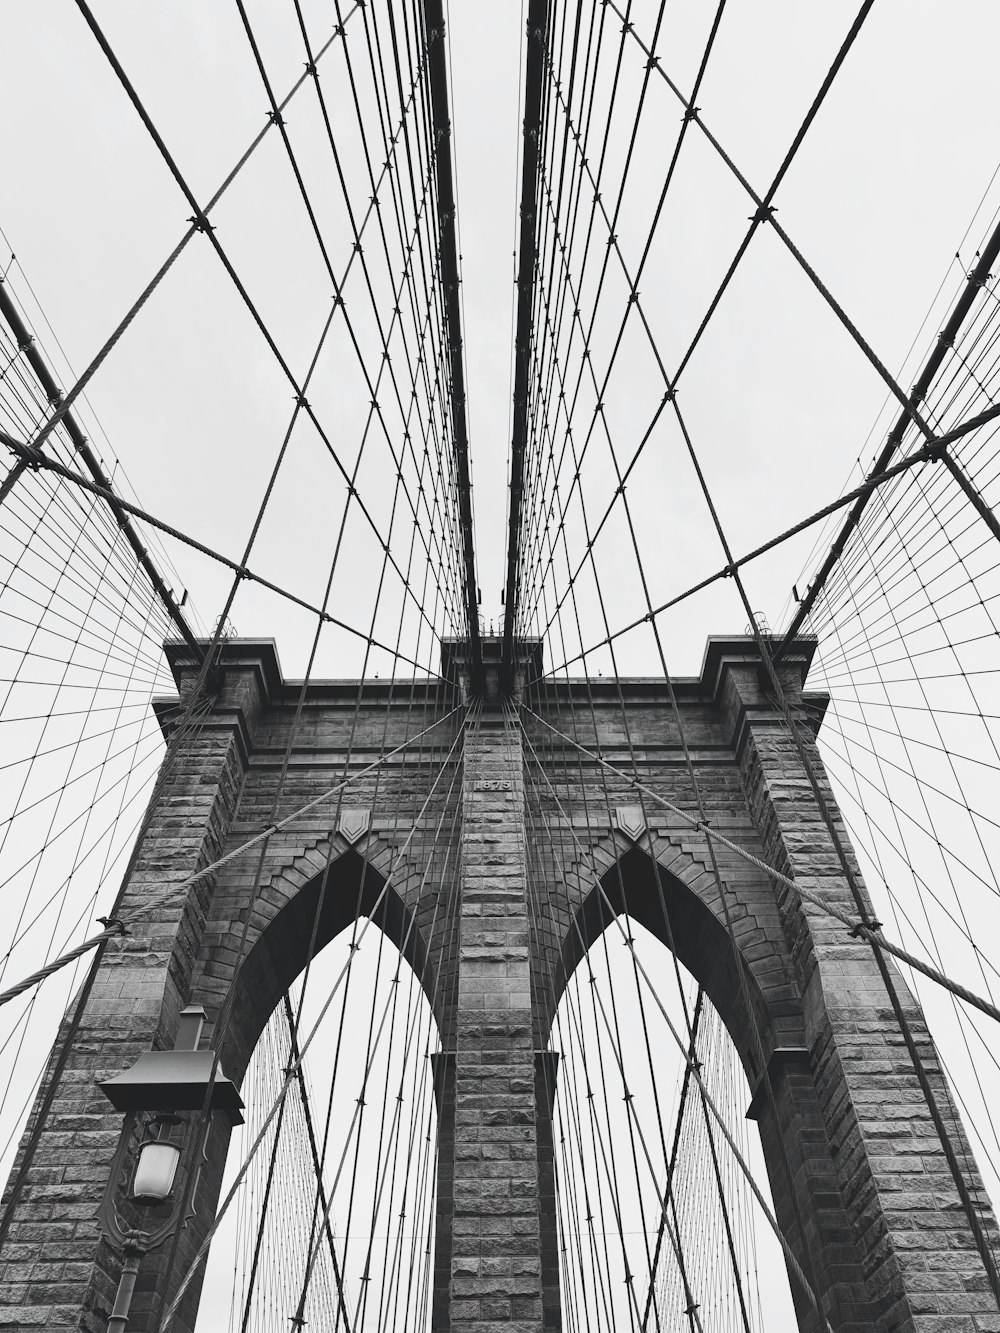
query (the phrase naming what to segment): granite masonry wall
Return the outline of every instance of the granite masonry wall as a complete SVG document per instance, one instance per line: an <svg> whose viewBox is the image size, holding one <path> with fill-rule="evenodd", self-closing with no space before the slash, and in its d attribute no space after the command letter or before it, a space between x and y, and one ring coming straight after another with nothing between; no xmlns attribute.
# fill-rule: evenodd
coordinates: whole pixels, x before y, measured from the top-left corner
<svg viewBox="0 0 1000 1333"><path fill-rule="evenodd" d="M626 912L674 949L720 1011L747 1072L778 1218L836 1333L998 1333L1000 1318L869 947L723 846L712 859L706 837L578 749L594 750L690 815L701 811L734 841L851 911L851 897L799 760L744 640L711 640L700 678L676 682L677 713L662 680L600 680L527 689L524 738L489 706L466 731L457 691L441 682L314 682L305 692L280 799L275 796L302 690L282 677L271 644L231 642L223 654L218 695L208 719L175 744L122 904L134 907L312 799L310 812L271 837L261 858L236 858L106 948L27 1168L0 1259L0 1329L105 1329L121 1263L94 1225L122 1123L95 1083L130 1066L144 1050L170 1047L184 1005L203 1004L209 1017L202 1044L219 1050L226 1073L238 1083L267 1018L307 959L352 920L359 904L403 951L423 983L442 1037L433 1065L439 1124L437 1236L431 1317L435 1333L554 1333L560 1326L551 1117L558 1057L548 1049L548 1031L566 980L615 912ZM175 1272L184 1270L215 1210L230 1130L218 1114L209 1137L196 1214L183 1233ZM171 1291L166 1248L143 1258L129 1329L149 1329ZM897 979L940 1101L963 1147L962 1130L917 1005ZM803 639L783 666L786 688L798 704L812 646ZM195 666L181 646L168 651L183 699ZM975 1175L969 1179L994 1242L998 1239L990 1206ZM193 1328L199 1287L195 1281L175 1328ZM362 777L365 766L437 722L430 732ZM823 1327L800 1293L795 1300L802 1330ZM335 791L346 762L356 780ZM218 1022L228 995L233 1001L230 1022Z"/></svg>

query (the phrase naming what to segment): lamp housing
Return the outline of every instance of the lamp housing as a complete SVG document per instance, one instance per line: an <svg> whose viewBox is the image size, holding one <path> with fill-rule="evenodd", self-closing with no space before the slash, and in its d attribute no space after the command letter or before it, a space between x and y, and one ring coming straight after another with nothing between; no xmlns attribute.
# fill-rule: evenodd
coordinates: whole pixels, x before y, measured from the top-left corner
<svg viewBox="0 0 1000 1333"><path fill-rule="evenodd" d="M162 1204L170 1198L180 1155L180 1147L169 1140L147 1139L140 1147L132 1188L133 1202L150 1205Z"/></svg>

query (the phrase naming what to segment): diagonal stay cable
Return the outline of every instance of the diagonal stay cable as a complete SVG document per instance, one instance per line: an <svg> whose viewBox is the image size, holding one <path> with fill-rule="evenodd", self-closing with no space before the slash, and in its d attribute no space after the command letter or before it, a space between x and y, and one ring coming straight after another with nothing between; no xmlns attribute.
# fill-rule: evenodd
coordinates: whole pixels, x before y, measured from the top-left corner
<svg viewBox="0 0 1000 1333"><path fill-rule="evenodd" d="M203 230L208 216L238 176L274 124L269 118L202 209L195 206L195 214L188 229L68 393L62 398L52 416L39 433L35 443L41 445L83 392L97 371L193 237ZM346 22L363 7L363 0L357 0L335 28L332 34L317 51L314 58L317 63L330 49L335 41L344 38ZM308 69L295 82L279 104L279 112L284 110L309 77ZM8 488L4 482L3 493Z"/></svg>
<svg viewBox="0 0 1000 1333"><path fill-rule="evenodd" d="M283 119L255 36L242 0L236 0L245 31L263 84L271 106L271 116L278 126L282 141L330 281L336 286L337 280L325 241L296 155ZM338 305L343 315L346 329L377 418L397 471L402 479L402 453L398 458L393 447L392 437L378 399L377 386L373 382L351 318L342 297L342 290L337 286ZM401 414L405 412L395 368L389 353L389 338L383 325L367 262L354 221L353 208L349 210L355 237L352 257L358 255L364 276L374 318L381 342L384 367L388 368L390 380ZM403 491L416 522L417 508L403 479ZM338 165L338 177L346 200L347 194L346 180L339 168L339 158L334 147L335 160ZM376 209L376 216L381 231L381 213ZM430 538L437 545L433 524ZM375 188L374 175L370 171L371 183ZM364 128L359 108L359 124ZM314 81L319 90L319 81L317 76ZM387 148L389 140L387 132L385 136ZM428 559L433 558L427 548ZM394 309L398 309L398 297Z"/></svg>
<svg viewBox="0 0 1000 1333"><path fill-rule="evenodd" d="M189 1285L206 1254L212 1239L240 1185L244 1176L272 1121L283 1104L293 1081L345 977L360 944L372 924L392 885L396 866L401 863L453 754L463 740L463 730L459 729L389 873L385 880L351 949L349 958L340 970L305 1040L301 1043L297 1058L291 1059L279 1094L263 1121L257 1136L247 1151L246 1157L213 1221L188 1265L187 1271L161 1321L161 1330L167 1329ZM328 1203L332 1204L336 1188L336 1180L330 1187ZM359 1097L351 1124L357 1119L361 1101ZM407 927L407 936L412 929L415 918L412 914ZM383 1015L383 1024L388 1010L388 1004Z"/></svg>
<svg viewBox="0 0 1000 1333"><path fill-rule="evenodd" d="M1000 1009L883 936L881 932L837 909L820 896L767 863L713 827L670 801L648 786L559 730L522 702L521 710L594 762L602 766L686 823L727 848L828 915L840 920L852 934L876 945L900 959L963 1000L1000 1022Z"/></svg>
<svg viewBox="0 0 1000 1333"><path fill-rule="evenodd" d="M240 579L254 582L357 638L369 642L369 634L352 626L279 585L252 571L243 564L216 551L204 543L157 518L131 502L125 501L30 446L22 444L0 431L0 443L28 461L31 466L46 469L107 500L114 499L119 506L159 530L234 571ZM378 640L371 640L372 644L392 654L392 649ZM400 653L400 658L408 664L419 668L419 664ZM409 595L418 601L411 588Z"/></svg>
<svg viewBox="0 0 1000 1333"><path fill-rule="evenodd" d="M105 929L14 986L0 993L1 1006L83 954L109 940L127 934L130 923L171 902L201 880L229 862L243 855L348 786L375 772L401 751L411 746L464 709L465 704L459 704L427 727L380 756L354 774L318 795L286 816L263 829L240 845L195 873L160 893L149 898L142 909L115 919Z"/></svg>
<svg viewBox="0 0 1000 1333"><path fill-rule="evenodd" d="M328 435L305 396L295 375L200 207L188 184L96 19L85 0L75 0L79 9L174 179L192 209L197 226L207 237L281 370L311 421L319 437L346 484L350 486L350 475ZM358 507L379 543L386 549L386 543L370 510L358 494ZM412 589L407 589L422 619L427 614ZM402 574L390 552L390 562L402 580Z"/></svg>
<svg viewBox="0 0 1000 1333"><path fill-rule="evenodd" d="M927 440L933 436L931 430L894 377L775 217L773 207L767 205L701 117L699 109L692 105L655 57L654 68L683 106L686 114L698 127L709 143L753 202L763 221L768 222L802 270L913 423ZM614 0L606 0L607 5L625 22L628 31L649 61L654 59L653 53L636 31L634 25L625 19Z"/></svg>

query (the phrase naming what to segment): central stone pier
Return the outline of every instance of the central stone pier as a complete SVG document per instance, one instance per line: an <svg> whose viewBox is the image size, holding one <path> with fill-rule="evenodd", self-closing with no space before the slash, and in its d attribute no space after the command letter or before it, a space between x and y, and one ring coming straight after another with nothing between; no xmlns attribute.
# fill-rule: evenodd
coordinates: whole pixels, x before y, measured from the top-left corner
<svg viewBox="0 0 1000 1333"><path fill-rule="evenodd" d="M461 888L454 1052L439 1058L439 1087L442 1097L438 1275L434 1328L464 1333L497 1325L527 1333L560 1328L551 1124L552 1078L546 1076L553 1060L536 1055L531 987L530 937L521 735L499 716L486 713L469 726L465 740Z"/></svg>

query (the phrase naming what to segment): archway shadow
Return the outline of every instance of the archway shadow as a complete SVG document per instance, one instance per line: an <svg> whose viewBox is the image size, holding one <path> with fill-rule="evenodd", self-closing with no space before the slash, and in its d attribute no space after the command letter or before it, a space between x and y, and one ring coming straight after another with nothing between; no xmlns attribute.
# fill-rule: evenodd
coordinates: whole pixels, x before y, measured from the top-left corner
<svg viewBox="0 0 1000 1333"><path fill-rule="evenodd" d="M366 917L386 936L413 970L435 1012L434 980L429 971L427 945L414 915L401 896L372 863L352 848L333 860L328 867L305 882L266 921L244 959L235 980L230 1022L220 1044L226 1070L237 1083L242 1080L248 1061L272 1012L308 963L354 922Z"/></svg>
<svg viewBox="0 0 1000 1333"><path fill-rule="evenodd" d="M572 917L561 946L555 999L556 1004L587 951L618 916L625 915L643 926L673 953L701 987L722 1019L739 1054L751 1089L761 1076L760 1048L766 1053L774 1039L774 1019L755 962L747 958L732 941L719 903L709 904L700 895L638 847L632 847L609 867L583 900ZM730 910L745 918L746 909L733 905Z"/></svg>

